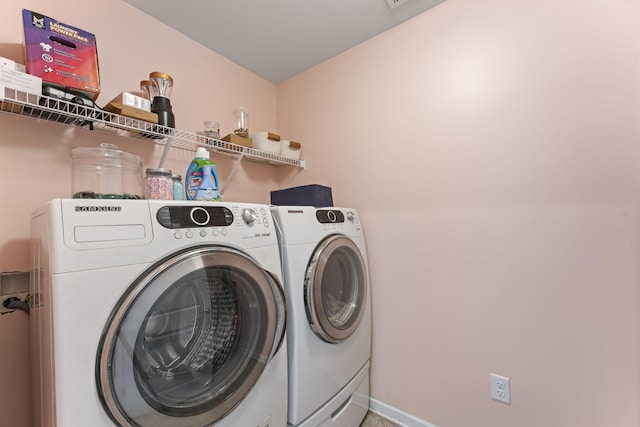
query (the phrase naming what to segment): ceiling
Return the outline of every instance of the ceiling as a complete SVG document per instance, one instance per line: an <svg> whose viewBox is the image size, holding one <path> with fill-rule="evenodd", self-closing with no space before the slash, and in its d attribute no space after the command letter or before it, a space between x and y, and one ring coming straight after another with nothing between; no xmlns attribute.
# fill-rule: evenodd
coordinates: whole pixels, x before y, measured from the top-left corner
<svg viewBox="0 0 640 427"><path fill-rule="evenodd" d="M128 3L230 60L273 83L278 84L358 44L395 26L435 6L445 0L123 0ZM387 1L396 5L392 10L388 5Z"/></svg>

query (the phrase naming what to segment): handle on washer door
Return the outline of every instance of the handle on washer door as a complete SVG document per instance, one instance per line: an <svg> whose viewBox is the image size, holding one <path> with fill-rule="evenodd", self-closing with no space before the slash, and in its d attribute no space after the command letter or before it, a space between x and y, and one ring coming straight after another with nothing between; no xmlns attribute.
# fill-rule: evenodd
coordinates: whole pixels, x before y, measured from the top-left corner
<svg viewBox="0 0 640 427"><path fill-rule="evenodd" d="M278 352L283 343L286 332L287 314L286 301L282 285L277 277L269 271L266 271L271 280L269 280L273 293L276 304L277 312L278 310L277 317L276 333L274 339L274 345L272 348L269 358L270 359Z"/></svg>

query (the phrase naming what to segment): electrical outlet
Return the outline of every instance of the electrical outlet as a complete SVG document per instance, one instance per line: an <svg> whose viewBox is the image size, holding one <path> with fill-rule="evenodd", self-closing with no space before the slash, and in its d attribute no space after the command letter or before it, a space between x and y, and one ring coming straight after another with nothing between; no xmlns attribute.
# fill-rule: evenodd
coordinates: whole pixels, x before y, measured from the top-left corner
<svg viewBox="0 0 640 427"><path fill-rule="evenodd" d="M492 373L490 376L491 380L491 395L492 399L500 401L504 403L511 404L510 389L510 380L509 378L498 375Z"/></svg>
<svg viewBox="0 0 640 427"><path fill-rule="evenodd" d="M264 419L263 419L257 427L271 427L271 416L269 415Z"/></svg>

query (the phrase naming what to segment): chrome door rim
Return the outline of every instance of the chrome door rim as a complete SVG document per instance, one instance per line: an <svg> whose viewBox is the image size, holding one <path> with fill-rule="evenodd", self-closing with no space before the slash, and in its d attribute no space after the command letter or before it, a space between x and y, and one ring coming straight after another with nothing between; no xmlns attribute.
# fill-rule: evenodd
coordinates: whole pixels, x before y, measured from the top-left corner
<svg viewBox="0 0 640 427"><path fill-rule="evenodd" d="M331 235L317 246L308 265L304 283L305 306L309 323L313 331L324 340L331 343L336 343L346 340L357 330L364 314L368 288L368 282L364 258L355 243L350 239L341 235ZM333 253L346 250L351 259L355 275L357 297L349 312L350 316L357 310L356 317L351 319L347 328L339 328L334 325L329 318L323 305L322 281L326 264Z"/></svg>
<svg viewBox="0 0 640 427"><path fill-rule="evenodd" d="M204 426L223 418L241 403L260 377L268 360L272 358L283 341L286 317L284 297L280 285L275 277L258 266L255 261L242 252L232 248L217 246L205 246L187 250L170 256L151 267L135 281L116 306L102 335L97 356L96 377L99 393L104 407L115 421L124 426L140 426L129 417L127 408L148 405L152 420L143 426L175 426L176 419L180 419L182 426ZM252 362L250 372L238 371L237 377L244 376L243 380L221 404L203 412L178 418L154 411L144 400L133 381L124 388L134 388L136 401L132 403L121 401L115 388L112 373L114 369L114 360L122 360L133 355L119 354L124 352L123 346L116 343L121 337L121 329L129 317L136 316L132 326L126 328L136 330L141 324L148 311L148 307L141 309L142 316L133 314L133 309L139 302L142 294L146 292L150 294L146 299L152 301L172 286L189 271L210 267L221 267L235 268L249 276L256 285L254 291L259 293L268 317L274 320L265 325L263 337L253 337L254 340L262 339L255 349L257 362ZM245 365L249 365L250 359L246 359ZM231 381L229 385L238 385Z"/></svg>

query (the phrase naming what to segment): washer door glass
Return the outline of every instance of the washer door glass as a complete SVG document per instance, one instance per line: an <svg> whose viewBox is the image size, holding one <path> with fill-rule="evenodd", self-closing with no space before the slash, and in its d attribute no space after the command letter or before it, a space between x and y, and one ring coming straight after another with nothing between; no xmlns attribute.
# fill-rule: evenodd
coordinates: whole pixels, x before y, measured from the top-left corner
<svg viewBox="0 0 640 427"><path fill-rule="evenodd" d="M205 426L221 419L240 403L259 378L266 364L278 349L283 338L285 322L285 303L279 283L245 254L230 248L216 247L203 247L176 254L150 268L134 283L115 309L101 339L96 370L98 389L103 405L117 425L149 427L176 426Z"/></svg>
<svg viewBox="0 0 640 427"><path fill-rule="evenodd" d="M358 327L364 312L368 286L365 262L361 253L353 241L343 236L335 235L327 238L316 248L308 266L305 281L305 305L310 324L315 333L328 342L339 342L348 338Z"/></svg>

